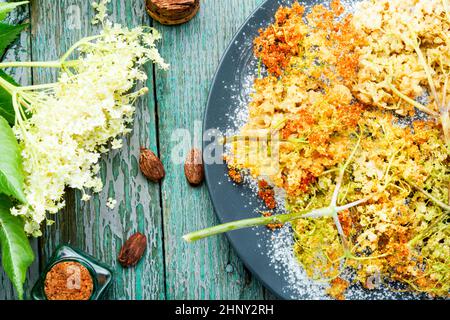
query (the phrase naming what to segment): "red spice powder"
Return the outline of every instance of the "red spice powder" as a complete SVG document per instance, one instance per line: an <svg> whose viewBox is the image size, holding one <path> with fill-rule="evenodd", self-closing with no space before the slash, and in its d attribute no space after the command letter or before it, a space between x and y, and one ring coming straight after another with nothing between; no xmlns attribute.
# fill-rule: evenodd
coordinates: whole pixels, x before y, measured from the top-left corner
<svg viewBox="0 0 450 320"><path fill-rule="evenodd" d="M89 300L92 294L94 285L92 277L88 269L78 262L68 261L66 262L61 262L52 267L46 276L44 286L44 291L48 300Z"/></svg>
<svg viewBox="0 0 450 320"><path fill-rule="evenodd" d="M339 221L343 229L344 234L348 237L352 228L352 219L350 215L350 211L349 210L345 210L338 213L338 215Z"/></svg>
<svg viewBox="0 0 450 320"><path fill-rule="evenodd" d="M273 188L264 180L260 180L258 183L258 189L259 187L258 195L265 203L266 207L272 210L276 207L276 205L275 194Z"/></svg>
<svg viewBox="0 0 450 320"><path fill-rule="evenodd" d="M303 192L307 192L310 186L317 181L317 177L315 177L312 173L308 172L307 171L306 176L301 179L301 185L300 183L299 189Z"/></svg>
<svg viewBox="0 0 450 320"><path fill-rule="evenodd" d="M271 74L278 76L282 74L284 68L288 66L291 57L299 52L298 42L306 36L304 30L298 28L299 23L303 23L302 19L305 9L304 7L295 2L291 8L281 7L276 14L275 18L275 22L273 26L265 29L259 29L260 36L255 39L255 55L260 58Z"/></svg>

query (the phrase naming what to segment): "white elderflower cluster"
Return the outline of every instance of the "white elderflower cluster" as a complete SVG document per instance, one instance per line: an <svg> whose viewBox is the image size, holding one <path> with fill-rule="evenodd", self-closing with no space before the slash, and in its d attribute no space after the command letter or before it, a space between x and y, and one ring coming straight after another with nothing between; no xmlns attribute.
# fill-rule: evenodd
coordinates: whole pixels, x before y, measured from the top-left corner
<svg viewBox="0 0 450 320"><path fill-rule="evenodd" d="M25 221L25 231L34 236L41 236L40 228L41 222L53 223L48 214L55 214L65 206L63 195L66 187L82 190L84 200L89 200L90 196L86 194L86 189L90 189L94 192L100 192L103 186L101 179L97 176L100 168L98 164L101 154L107 152L109 142L114 150L122 147L120 136L129 133L135 109L133 105L136 99L147 92L147 88L134 90L136 83L147 80L147 75L141 70L144 64L151 61L164 69L168 68L155 46L155 42L160 39L159 33L152 28L140 27L131 30L104 20L108 0L104 0L94 6L99 11L96 20L102 22L104 29L100 35L81 40L61 59L63 72L57 83L18 89L15 99L16 111L19 115L14 129L21 146L26 178L25 185L25 192L28 203L12 208L12 214L23 217ZM74 50L78 50L80 58L74 61L65 61ZM27 118L17 105L25 103L31 116ZM115 203L111 200L107 204L112 208Z"/></svg>

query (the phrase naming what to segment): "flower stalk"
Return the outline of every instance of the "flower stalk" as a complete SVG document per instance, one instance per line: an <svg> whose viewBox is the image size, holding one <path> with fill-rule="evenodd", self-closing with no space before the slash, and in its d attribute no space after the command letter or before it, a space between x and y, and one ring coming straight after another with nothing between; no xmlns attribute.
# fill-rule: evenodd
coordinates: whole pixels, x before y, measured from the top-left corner
<svg viewBox="0 0 450 320"><path fill-rule="evenodd" d="M332 218L335 224L342 241L342 244L346 252L348 248L348 243L339 220L338 213L360 205L368 201L370 199L364 199L342 206L337 206L339 194L347 168L352 161L360 145L361 140L359 136L358 142L344 165L340 169L334 192L329 206L321 209L308 210L286 214L282 214L273 216L247 219L235 221L193 232L183 236L183 239L187 242L194 242L208 237L217 235L231 231L265 225L272 224L283 224L300 219L314 219L328 217Z"/></svg>
<svg viewBox="0 0 450 320"><path fill-rule="evenodd" d="M418 186L418 185L410 180L405 178L405 181L410 185L429 199L444 210L448 212L450 212L450 205L448 205L442 201L438 199Z"/></svg>
<svg viewBox="0 0 450 320"><path fill-rule="evenodd" d="M420 40L411 28L409 32L412 38L408 38L406 35L402 34L400 36L403 42L413 48L417 55L419 63L423 67L431 94L437 107L438 113L432 111L404 95L391 84L390 87L394 93L404 100L420 110L432 115L440 121L443 129L444 139L450 152L450 105L445 103L447 91L448 74L442 91L442 101L440 101L433 76L432 68L429 64L420 46ZM446 3L444 0L444 7L446 11L447 20L449 15Z"/></svg>
<svg viewBox="0 0 450 320"><path fill-rule="evenodd" d="M59 60L55 61L24 61L26 62L18 61L4 62L0 63L0 69L13 68L55 68L70 67L76 65L77 61L71 61L63 62Z"/></svg>
<svg viewBox="0 0 450 320"><path fill-rule="evenodd" d="M288 214L277 215L273 216L256 218L246 219L231 222L194 232L184 235L183 238L186 242L193 242L212 236L232 231L270 224L282 224L303 218L322 217L331 216L332 212L331 208L325 208L323 209L315 210L308 212L299 212Z"/></svg>
<svg viewBox="0 0 450 320"><path fill-rule="evenodd" d="M334 208L332 207L328 207L306 211L302 211L288 214L283 214L272 216L239 220L226 223L194 232L184 235L183 238L186 242L195 242L202 239L232 231L271 224L283 224L301 219L314 219L337 216L338 213L360 205L368 201L368 199L363 199L346 205Z"/></svg>
<svg viewBox="0 0 450 320"><path fill-rule="evenodd" d="M0 86L4 89L10 94L13 95L13 94L17 88L16 86L10 83L6 80L1 77L0 78Z"/></svg>

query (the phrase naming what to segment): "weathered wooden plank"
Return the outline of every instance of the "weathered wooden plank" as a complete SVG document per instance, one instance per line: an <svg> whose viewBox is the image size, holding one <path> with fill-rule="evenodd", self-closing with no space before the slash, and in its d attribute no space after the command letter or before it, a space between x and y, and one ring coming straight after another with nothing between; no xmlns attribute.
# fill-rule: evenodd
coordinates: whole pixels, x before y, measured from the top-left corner
<svg viewBox="0 0 450 320"><path fill-rule="evenodd" d="M186 129L193 138L195 132L201 135L201 124L212 78L221 56L236 30L250 13L263 0L235 0L213 1L201 1L201 9L198 15L189 23L176 27L156 26L162 33L164 38L161 47L161 54L166 57L171 65L169 72L156 71L157 91L157 101L159 120L160 152L167 171L167 175L162 185L163 213L166 261L166 290L168 299L264 299L264 289L245 269L224 237L217 237L194 244L184 244L181 238L184 233L219 223L216 218L205 186L195 189L189 186L184 176L182 163L174 163L171 153L179 141L173 139L173 133L178 129Z"/></svg>
<svg viewBox="0 0 450 320"><path fill-rule="evenodd" d="M4 61L26 61L31 59L30 42L30 33L28 29L21 34L20 38L16 42L4 56ZM36 239L32 239L32 244L36 257L34 264L31 267L27 275L27 281L25 285L25 292L28 292L39 276L39 264L38 243ZM12 299L17 297L12 287L11 283L7 278L0 266L0 299ZM31 84L31 71L28 69L9 69L5 71L14 77L17 82L23 85L27 85ZM13 24L16 23L27 22L29 15L29 6L23 6L12 12L7 21ZM6 0L0 0L0 2L6 2ZM1 256L0 258L0 264L1 266Z"/></svg>
<svg viewBox="0 0 450 320"><path fill-rule="evenodd" d="M164 269L162 239L162 230L159 185L150 183L139 173L138 166L139 147L144 145L156 150L155 109L153 97L153 88L152 67L149 66L149 78L148 83L150 94L138 102L136 120L133 134L125 139L123 151L113 152L101 161L101 174L105 186L104 191L87 203L81 202L79 193L67 192L67 207L58 217L54 226L47 228L46 236L42 239L43 259L44 264L58 244L69 243L86 251L115 268L115 282L108 298L115 299L161 299L165 298L164 285ZM34 60L56 59L72 44L82 36L91 35L96 32L90 23L94 13L88 0L58 0L56 6L53 0L35 0L32 5L33 27L33 56ZM149 240L148 250L142 261L135 269L123 270L115 259L124 240L136 230L146 234ZM113 21L131 26L151 23L145 12L143 1L113 0L111 6ZM54 78L55 74L52 70L36 70L34 79L37 84ZM108 210L104 204L109 197L115 198L118 204L115 210Z"/></svg>

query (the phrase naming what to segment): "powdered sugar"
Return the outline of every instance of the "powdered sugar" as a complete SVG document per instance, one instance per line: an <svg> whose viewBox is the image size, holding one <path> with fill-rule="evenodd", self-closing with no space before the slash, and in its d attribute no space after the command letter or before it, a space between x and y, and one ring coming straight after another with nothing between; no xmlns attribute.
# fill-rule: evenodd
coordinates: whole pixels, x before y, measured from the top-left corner
<svg viewBox="0 0 450 320"><path fill-rule="evenodd" d="M273 233L270 244L268 245L269 249L267 253L271 260L271 265L276 273L286 278L290 286L289 291L295 293L290 297L293 299L311 299L315 300L328 298L325 292L327 285L310 279L303 268L302 268L294 254L293 248L294 240L290 224L287 224L281 229Z"/></svg>

